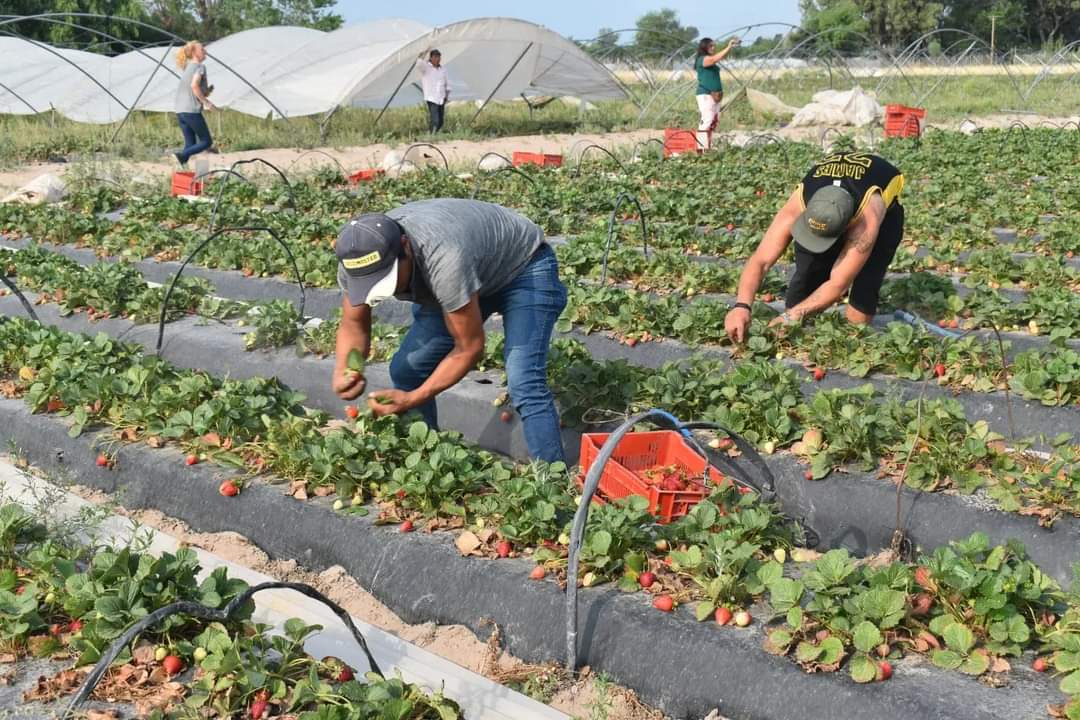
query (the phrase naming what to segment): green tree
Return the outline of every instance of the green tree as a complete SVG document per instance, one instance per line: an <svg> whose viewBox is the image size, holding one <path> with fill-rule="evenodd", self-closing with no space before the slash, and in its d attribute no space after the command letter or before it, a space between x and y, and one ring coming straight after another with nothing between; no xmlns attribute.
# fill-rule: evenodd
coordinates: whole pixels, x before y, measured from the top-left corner
<svg viewBox="0 0 1080 720"><path fill-rule="evenodd" d="M867 21L870 36L880 45L886 47L896 47L908 44L919 36L938 27L943 16L944 8L942 3L925 0L857 0Z"/></svg>
<svg viewBox="0 0 1080 720"><path fill-rule="evenodd" d="M90 29L104 32L129 42L159 42L164 38L159 32L123 21L124 18L144 22L185 38L208 42L235 32L270 25L297 25L332 31L342 25L342 17L332 12L337 0L5 0L4 13L18 15L67 12L76 13L92 13L108 16L102 19L72 17L68 20ZM108 42L91 31L43 21L25 21L14 25L17 31L35 40L59 46L85 48L109 54L124 52L129 49L121 43Z"/></svg>
<svg viewBox="0 0 1080 720"><path fill-rule="evenodd" d="M1075 40L1080 32L1080 0L1029 0L1028 12L1032 25L1031 30L1041 46L1051 46Z"/></svg>
<svg viewBox="0 0 1080 720"><path fill-rule="evenodd" d="M830 48L838 52L853 53L866 49L866 34L868 30L868 23L856 0L801 0L802 25L805 35L818 35L814 42L815 46L821 48Z"/></svg>
<svg viewBox="0 0 1080 720"><path fill-rule="evenodd" d="M140 0L5 0L3 14L25 16L52 13L90 13L108 16L102 19L71 17L58 17L47 20L21 21L4 26L3 30L10 30L33 40L61 47L89 50L113 54L123 52L130 49L123 44L110 41L103 35L93 32L97 31L131 42L161 39L151 31L123 21L123 17L148 23L152 21ZM65 23L82 26L81 29Z"/></svg>
<svg viewBox="0 0 1080 720"><path fill-rule="evenodd" d="M693 26L685 26L680 23L677 12L667 7L661 10L649 12L639 18L636 23L636 35L633 47L639 57L660 58L670 55L691 42L698 36L698 29Z"/></svg>

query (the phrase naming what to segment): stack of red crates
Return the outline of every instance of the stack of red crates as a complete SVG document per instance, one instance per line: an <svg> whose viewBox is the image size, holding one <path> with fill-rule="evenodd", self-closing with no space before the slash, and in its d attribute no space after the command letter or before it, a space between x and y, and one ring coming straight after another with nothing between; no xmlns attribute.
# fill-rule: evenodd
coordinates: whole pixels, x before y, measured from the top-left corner
<svg viewBox="0 0 1080 720"><path fill-rule="evenodd" d="M190 195L197 196L202 194L203 188L203 181L195 181L195 173L192 171L178 171L173 173L171 188L171 195L175 197L183 195Z"/></svg>
<svg viewBox="0 0 1080 720"><path fill-rule="evenodd" d="M900 105L887 105L885 109L885 137L898 137L905 138L920 137L923 123L926 116L926 110L922 108L917 108Z"/></svg>
<svg viewBox="0 0 1080 720"><path fill-rule="evenodd" d="M664 157L691 152L702 153L704 149L699 141L698 133L693 130L674 128L666 128L664 132ZM711 142L711 130L708 135Z"/></svg>
<svg viewBox="0 0 1080 720"><path fill-rule="evenodd" d="M512 163L514 167L530 164L545 167L561 167L562 163L562 155L515 151L512 155Z"/></svg>
<svg viewBox="0 0 1080 720"><path fill-rule="evenodd" d="M670 431L633 432L624 436L603 470L598 488L599 502L637 495L649 500L649 510L660 522L665 524L686 515L694 505L709 495L710 489L701 481L707 476L710 483L717 486L729 481L703 457L685 443L680 434ZM642 474L646 471L670 467L683 471L689 478L698 477L698 482L690 482L685 490L665 490L646 481ZM584 476L595 461L601 448L608 438L608 434L583 434L580 453L581 477L578 483L583 483Z"/></svg>

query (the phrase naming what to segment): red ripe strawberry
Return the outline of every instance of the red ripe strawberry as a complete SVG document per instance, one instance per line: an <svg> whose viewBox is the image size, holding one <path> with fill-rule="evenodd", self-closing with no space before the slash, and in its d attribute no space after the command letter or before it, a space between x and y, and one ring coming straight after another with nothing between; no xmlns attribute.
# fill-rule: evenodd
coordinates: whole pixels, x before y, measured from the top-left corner
<svg viewBox="0 0 1080 720"><path fill-rule="evenodd" d="M500 420L504 423L510 423L513 418L513 414L507 410L503 410L500 415Z"/></svg>
<svg viewBox="0 0 1080 720"><path fill-rule="evenodd" d="M219 492L222 496L229 497L235 497L239 492L238 486L231 480L225 480L219 487Z"/></svg>
<svg viewBox="0 0 1080 720"><path fill-rule="evenodd" d="M81 631L83 627L83 623L79 619L75 619L70 622L68 628L69 632L73 633L77 633Z"/></svg>
<svg viewBox="0 0 1080 720"><path fill-rule="evenodd" d="M948 320L944 319L942 319L938 321L937 325L941 328L945 328L949 325Z"/></svg>
<svg viewBox="0 0 1080 720"><path fill-rule="evenodd" d="M268 710L268 700L257 697L251 704L249 710L250 720L261 720Z"/></svg>
<svg viewBox="0 0 1080 720"><path fill-rule="evenodd" d="M812 470L806 470L804 473L804 479L808 481L812 481L814 478L814 474Z"/></svg>
<svg viewBox="0 0 1080 720"><path fill-rule="evenodd" d="M925 589L933 589L930 569L925 566L917 566L914 572L914 580L917 585Z"/></svg>
<svg viewBox="0 0 1080 720"><path fill-rule="evenodd" d="M943 363L937 363L934 367L934 373L936 377L942 377L946 374L947 368Z"/></svg>
<svg viewBox="0 0 1080 720"><path fill-rule="evenodd" d="M822 368L818 367L820 368L815 368L813 375L815 381L819 382L824 379L826 375L826 371Z"/></svg>
<svg viewBox="0 0 1080 720"><path fill-rule="evenodd" d="M729 233L730 232L734 231L735 227L734 223L729 223L726 225L726 229Z"/></svg>
<svg viewBox="0 0 1080 720"><path fill-rule="evenodd" d="M638 342L637 338L636 338L631 337L626 339L625 344L629 347L635 347Z"/></svg>
<svg viewBox="0 0 1080 720"><path fill-rule="evenodd" d="M49 632L52 636L59 637L64 631L64 626L61 624L54 624L50 626Z"/></svg>
<svg viewBox="0 0 1080 720"><path fill-rule="evenodd" d="M661 484L662 489L666 491L680 491L685 489L684 484L676 477L669 476L664 479Z"/></svg>
<svg viewBox="0 0 1080 720"><path fill-rule="evenodd" d="M1036 671L1041 673L1046 671L1048 666L1046 661L1043 657L1038 657L1033 661L1032 665L1032 669Z"/></svg>
<svg viewBox="0 0 1080 720"><path fill-rule="evenodd" d="M668 595L660 595L655 598L653 602L653 607L664 612L671 612L674 606L674 602L672 597Z"/></svg>
<svg viewBox="0 0 1080 720"><path fill-rule="evenodd" d="M959 325L959 322L955 317L949 320L948 327L951 329L958 329Z"/></svg>
<svg viewBox="0 0 1080 720"><path fill-rule="evenodd" d="M911 603L912 607L912 614L918 616L923 616L929 614L933 601L932 596L926 593L920 593L913 598Z"/></svg>
<svg viewBox="0 0 1080 720"><path fill-rule="evenodd" d="M727 607L718 607L715 612L715 620L717 624L723 626L728 624L732 619L732 612Z"/></svg>
<svg viewBox="0 0 1080 720"><path fill-rule="evenodd" d="M746 495L752 493L753 491L751 488L743 486L739 486L738 489L739 494Z"/></svg>
<svg viewBox="0 0 1080 720"><path fill-rule="evenodd" d="M395 496L400 500L400 499L404 499L407 495L406 491L404 489L400 489L396 492Z"/></svg>
<svg viewBox="0 0 1080 720"><path fill-rule="evenodd" d="M399 526L399 531L403 533L411 532L414 528L412 520L404 520Z"/></svg>
<svg viewBox="0 0 1080 720"><path fill-rule="evenodd" d="M884 681L890 679L893 671L890 662L882 660L878 665L877 679L880 681Z"/></svg>
<svg viewBox="0 0 1080 720"><path fill-rule="evenodd" d="M641 587L646 589L652 586L656 580L655 574L649 571L643 571L638 578L638 582Z"/></svg>
<svg viewBox="0 0 1080 720"><path fill-rule="evenodd" d="M188 454L185 458L185 465L191 466L198 463L198 456L195 454Z"/></svg>
<svg viewBox="0 0 1080 720"><path fill-rule="evenodd" d="M353 671L350 667L346 666L341 669L341 670L336 678L337 682L346 682L350 681L354 679L354 675Z"/></svg>
<svg viewBox="0 0 1080 720"><path fill-rule="evenodd" d="M496 544L496 552L499 558L507 558L511 554L512 546L510 542L506 540L502 540Z"/></svg>
<svg viewBox="0 0 1080 720"><path fill-rule="evenodd" d="M546 570L543 565L538 565L532 569L529 577L533 580L542 580L546 575Z"/></svg>
<svg viewBox="0 0 1080 720"><path fill-rule="evenodd" d="M162 666L169 675L175 675L182 671L183 667L183 663L181 659L174 655L167 655L162 662Z"/></svg>
<svg viewBox="0 0 1080 720"><path fill-rule="evenodd" d="M96 459L96 465L99 467L107 467L109 463L108 457L104 454L99 454Z"/></svg>
<svg viewBox="0 0 1080 720"><path fill-rule="evenodd" d="M352 419L356 419L359 414L358 408L354 405L349 405L345 407L345 413L348 418Z"/></svg>
<svg viewBox="0 0 1080 720"><path fill-rule="evenodd" d="M726 450L730 449L733 445L733 441L729 438L725 437L720 439L718 445L718 449L722 450Z"/></svg>

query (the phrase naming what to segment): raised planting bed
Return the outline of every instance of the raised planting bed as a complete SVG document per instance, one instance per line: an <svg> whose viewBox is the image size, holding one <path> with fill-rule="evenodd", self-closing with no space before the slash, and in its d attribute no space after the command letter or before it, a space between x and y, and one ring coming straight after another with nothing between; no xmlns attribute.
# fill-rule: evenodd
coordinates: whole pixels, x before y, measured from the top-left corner
<svg viewBox="0 0 1080 720"><path fill-rule="evenodd" d="M536 662L563 658L564 595L554 582L527 582L530 564L520 560L492 562L461 556L447 533L401 535L390 528L372 526L371 520L334 513L327 506L329 500L300 503L282 497L280 489L254 482L237 498L227 501L218 494L218 474L207 465L185 468L176 452L127 445L118 449L115 468L93 468L93 440L87 437L70 438L65 424L50 417L31 415L20 402L0 400L0 426L29 458L49 472L71 473L81 484L115 494L130 508L153 508L184 521L200 532L233 531L243 534L274 557L295 558L314 570L339 564L407 622L463 623L481 634L490 619L499 625L509 650L522 659ZM807 674L791 661L763 652L764 630L756 623L747 632L696 623L685 609L667 617L649 607L643 594L621 594L612 589L589 589L580 593L579 661L636 690L643 699L677 718L698 718L717 707L730 718L831 718L842 708L845 715L884 718L941 717L978 720L1005 717L1021 720L1045 718L1045 704L1062 700L1049 677L1018 667L1009 674L1009 688L994 690L958 673L939 671L915 657L895 662L895 676L889 682L857 685L845 674Z"/></svg>
<svg viewBox="0 0 1080 720"><path fill-rule="evenodd" d="M784 511L791 517L804 518L821 537L824 547L846 547L862 555L889 546L896 526L895 485L862 471L834 472L821 482L805 480L807 467L790 454L779 453L766 459L779 484L779 497ZM992 509L993 501L940 493L921 493L905 487L901 524L915 546L930 548L981 529L997 542L1014 536L1026 542L1033 558L1059 581L1067 582L1073 565L1080 557L1080 521L1067 515L1056 519L1050 531L1039 527L1035 519ZM345 418L345 404L331 392L328 381L333 367L331 359L296 358L292 350L244 353L238 330L183 319L168 326L163 356L180 367L204 370L219 377L243 378L276 377L291 389L306 395L305 405ZM480 447L523 460L527 452L519 421L504 422L495 403L502 391L496 374L476 373L439 397L440 421L444 429L455 430ZM125 341L152 349L157 328L131 325L123 320L108 320L90 324L81 316L57 318L50 306L40 306L44 320L72 332L103 331ZM368 367L368 379L372 388L389 386L387 367L375 364ZM568 459L577 459L581 435L567 427L562 433ZM0 299L0 312L10 311L11 297Z"/></svg>

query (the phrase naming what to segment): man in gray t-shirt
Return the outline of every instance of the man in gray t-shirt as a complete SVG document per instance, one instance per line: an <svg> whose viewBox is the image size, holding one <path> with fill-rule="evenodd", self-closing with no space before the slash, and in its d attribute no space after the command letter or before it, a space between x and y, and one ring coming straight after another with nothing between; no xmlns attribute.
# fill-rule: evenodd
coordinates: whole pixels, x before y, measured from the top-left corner
<svg viewBox="0 0 1080 720"><path fill-rule="evenodd" d="M344 293L342 317L337 336L333 389L342 399L353 400L365 390L365 378L347 362L351 349L366 357L370 350L371 306L388 296L414 302L412 325L389 366L395 389L370 392L368 404L376 416L418 410L431 427L437 427L435 396L462 380L482 356L485 346L483 323L493 312L502 315L505 335L504 353L511 403L523 421L526 441L532 457L549 461L564 460L559 419L546 376L547 354L554 325L566 305L566 288L559 279L557 261L540 228L521 215L495 204L463 199L437 199L414 202L384 213L355 216L341 229L335 248L339 262L338 279Z"/></svg>

